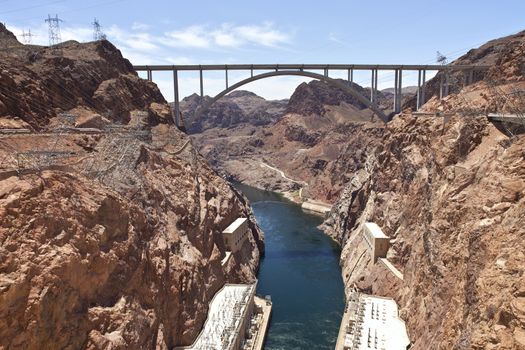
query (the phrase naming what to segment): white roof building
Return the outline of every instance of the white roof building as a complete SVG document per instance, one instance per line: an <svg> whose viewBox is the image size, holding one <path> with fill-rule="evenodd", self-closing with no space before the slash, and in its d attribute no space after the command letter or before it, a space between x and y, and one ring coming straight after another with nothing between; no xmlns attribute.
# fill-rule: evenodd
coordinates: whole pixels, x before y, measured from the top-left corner
<svg viewBox="0 0 525 350"><path fill-rule="evenodd" d="M398 316L398 307L396 303L393 299L357 293L355 293L349 302L347 312L349 313L343 349L348 350L406 350L410 344L410 342L404 321Z"/></svg>

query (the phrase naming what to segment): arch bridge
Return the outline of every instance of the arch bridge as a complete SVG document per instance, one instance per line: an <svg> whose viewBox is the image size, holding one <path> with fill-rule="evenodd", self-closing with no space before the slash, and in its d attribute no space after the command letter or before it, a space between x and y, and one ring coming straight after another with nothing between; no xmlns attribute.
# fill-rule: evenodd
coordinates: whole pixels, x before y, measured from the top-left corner
<svg viewBox="0 0 525 350"><path fill-rule="evenodd" d="M449 78L452 72L462 72L465 86L474 82L474 72L487 70L491 66L475 65L409 65L369 64L226 64L224 65L138 65L133 67L137 72L146 71L148 81L153 81L153 72L164 71L171 71L173 75L175 123L179 125L180 110L179 99L179 90L178 71L190 71L199 72L200 82L200 95L204 97L204 86L203 71L223 71L225 79L225 89L217 95L210 101L196 110L196 118L204 112L216 101L225 95L246 84L261 79L278 76L303 76L323 81L345 91L372 110L375 114L385 122L389 122L389 117L377 106L378 76L379 71L395 71L394 96L394 113L400 113L402 105L403 71L418 71L417 93L417 110L426 102L426 76L428 71L444 72L440 76L439 97L443 98L449 94ZM371 71L371 79L370 98L365 97L353 88L354 78L354 71ZM229 71L249 71L251 76L230 86L229 81ZM347 71L348 81L352 84L346 84L329 76L330 70ZM321 70L323 74L316 73Z"/></svg>

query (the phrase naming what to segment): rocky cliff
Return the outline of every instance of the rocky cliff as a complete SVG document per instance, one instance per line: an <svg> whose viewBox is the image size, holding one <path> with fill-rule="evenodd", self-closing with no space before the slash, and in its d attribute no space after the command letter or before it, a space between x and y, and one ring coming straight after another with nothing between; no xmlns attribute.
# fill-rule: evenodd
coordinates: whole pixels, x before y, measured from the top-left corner
<svg viewBox="0 0 525 350"><path fill-rule="evenodd" d="M286 100L268 101L261 97L249 91L237 90L225 96L211 106L210 109L202 114L199 119L194 119L194 114L199 107L209 102L212 98L208 96L201 97L196 94L186 97L181 101L180 106L186 128L190 134L199 133L212 128L231 128L239 126L261 126L270 124L276 121L283 115L287 102Z"/></svg>
<svg viewBox="0 0 525 350"><path fill-rule="evenodd" d="M192 343L206 319L208 303L225 282L249 283L254 281L260 254L264 249L262 233L256 224L246 200L212 170L193 148L188 137L170 124L169 109L155 85L141 80L129 69L129 64L109 42L83 44L69 43L60 48L61 54L48 48L22 49L23 57L39 56L33 61L2 60L2 84L3 121L13 127L46 128L46 133L3 134L0 144L0 348L13 349L167 349ZM249 217L250 234L240 250L223 266L220 262L226 250L220 232L239 216ZM62 110L69 113L67 128L55 122Z"/></svg>
<svg viewBox="0 0 525 350"><path fill-rule="evenodd" d="M490 122L483 115L471 116L462 112L474 109L480 112L505 111L520 105L521 95L514 92L524 90L522 65L523 34L497 40L472 51L460 60L483 64L490 53L496 65L475 84L463 88L442 101L432 98L422 109L428 112L440 111L451 115L444 118L414 116L408 113L397 116L384 130L381 142L368 150L361 167L353 172L325 225L325 230L342 244L343 250L341 258L343 277L347 291L356 288L365 292L395 298L401 308L401 315L406 321L414 349L525 349L525 231L522 224L525 212L525 136L523 127ZM376 222L390 238L391 245L387 257L404 275L403 280L397 278L380 263L373 262L361 234L362 224L367 221ZM494 77L501 77L496 83Z"/></svg>

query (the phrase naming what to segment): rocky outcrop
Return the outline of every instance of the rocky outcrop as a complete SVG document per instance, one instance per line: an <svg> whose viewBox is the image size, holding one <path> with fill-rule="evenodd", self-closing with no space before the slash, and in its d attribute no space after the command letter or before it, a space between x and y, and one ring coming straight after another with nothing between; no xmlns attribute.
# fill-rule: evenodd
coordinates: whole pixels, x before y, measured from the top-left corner
<svg viewBox="0 0 525 350"><path fill-rule="evenodd" d="M91 86L97 90L87 107L80 103L70 113L77 118L77 126L102 127L104 131L82 131L53 133L53 120L45 119L55 113L55 109L37 110L28 121L32 126L45 126L51 133L41 133L4 135L0 144L0 349L168 349L193 342L203 325L211 298L226 283L254 283L260 255L264 250L263 237L245 198L214 172L193 148L189 139L159 114L169 110L155 85L139 80L133 73L121 75L127 64L108 42L87 44L67 44L63 51L70 61L66 69L64 57L46 58L42 76L67 81L68 91L84 100L82 92ZM34 107L29 88L22 85L31 74L31 69L15 65L15 69L1 72L14 84L8 97L19 104L7 105L8 115L17 115L19 108L32 112ZM238 217L249 217L249 235L239 251L234 253L225 266L220 265L226 250L220 232ZM90 57L99 63L96 79L77 71ZM63 102L54 94L36 87L35 98L53 101L55 108ZM101 114L107 107L119 112L120 117ZM20 71L29 76L18 80Z"/></svg>
<svg viewBox="0 0 525 350"><path fill-rule="evenodd" d="M314 80L307 83L303 83L298 86L290 98L287 108L287 113L303 115L323 115L326 111L325 106L337 106L344 102L355 107L360 110L366 109L367 107L346 91L331 85L323 81ZM340 79L336 79L341 83L345 84L353 89L358 93L370 99L370 89L361 87L360 85ZM388 98L384 96L382 91L377 92L378 103L381 108L386 109L391 108Z"/></svg>
<svg viewBox="0 0 525 350"><path fill-rule="evenodd" d="M286 105L286 100L276 101L268 101L261 97L251 92L239 90L231 93L225 96L216 102L196 120L194 114L200 106L202 106L211 101L211 97L207 96L201 97L196 94L186 97L181 101L180 106L186 128L190 134L199 133L212 128L230 128L243 125L252 126L261 126L270 124L276 121L282 116Z"/></svg>
<svg viewBox="0 0 525 350"><path fill-rule="evenodd" d="M487 65L492 67L487 71L475 71L472 76L474 82L482 81L493 86L498 86L504 83L523 81L525 74L525 61L524 57L525 49L525 30L516 34L492 40L477 48L469 50L467 53L450 64L453 65L470 64ZM457 93L464 88L468 73L454 72L449 77L449 89L450 93ZM434 78L427 82L426 93L427 100L439 96L439 88L441 79L445 80L443 73L438 73ZM414 97L404 102L404 108L414 108L416 103L416 98Z"/></svg>
<svg viewBox="0 0 525 350"><path fill-rule="evenodd" d="M97 113L114 122L127 123L130 119L130 112L136 110L147 111L152 124L171 121L171 113L168 108L160 113L151 107L151 103L166 104L163 96L153 83L140 79L129 61L123 58L119 50L106 40L82 44L72 41L63 43L56 47L25 46L13 40L13 35L2 26L0 30L0 43L9 47L0 51L0 118L12 119L19 118L36 130L42 130L61 113L70 113L77 108L89 109L93 113Z"/></svg>

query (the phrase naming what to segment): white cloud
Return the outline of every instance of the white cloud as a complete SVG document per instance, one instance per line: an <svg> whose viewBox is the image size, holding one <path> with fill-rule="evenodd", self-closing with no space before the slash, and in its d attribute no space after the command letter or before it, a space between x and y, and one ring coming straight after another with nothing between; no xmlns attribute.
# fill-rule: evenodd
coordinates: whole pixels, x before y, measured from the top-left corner
<svg viewBox="0 0 525 350"><path fill-rule="evenodd" d="M138 31L142 31L149 30L150 28L150 26L146 24L138 22L133 22L132 26L132 30Z"/></svg>
<svg viewBox="0 0 525 350"><path fill-rule="evenodd" d="M209 35L205 30L203 26L194 25L183 29L169 32L165 32L166 40L166 44L170 46L178 47L197 48L207 48L210 46Z"/></svg>
<svg viewBox="0 0 525 350"><path fill-rule="evenodd" d="M226 47L239 47L247 45L256 45L270 47L274 47L288 43L290 39L290 35L275 28L271 22L267 22L260 25L246 25L238 26L228 23L224 23L215 28L208 26L197 25L191 26L178 30L165 33L167 39L172 39L166 44L176 47L199 48Z"/></svg>
<svg viewBox="0 0 525 350"><path fill-rule="evenodd" d="M337 37L335 33L331 32L330 32L328 36L328 40L342 45L345 45L345 43Z"/></svg>

